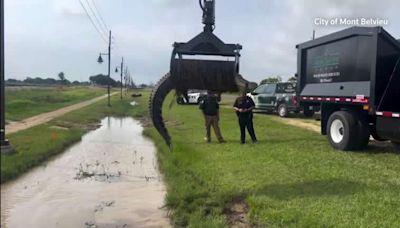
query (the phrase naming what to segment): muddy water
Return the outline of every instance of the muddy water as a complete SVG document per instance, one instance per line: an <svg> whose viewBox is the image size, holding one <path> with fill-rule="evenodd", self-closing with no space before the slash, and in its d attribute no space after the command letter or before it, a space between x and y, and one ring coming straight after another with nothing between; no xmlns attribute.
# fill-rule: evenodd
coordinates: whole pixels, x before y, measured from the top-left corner
<svg viewBox="0 0 400 228"><path fill-rule="evenodd" d="M142 128L139 122L130 118L107 118L102 121L102 127L85 135L80 143L78 143L53 160L42 166L37 168L13 182L8 183L1 186L1 227L119 227L169 227L169 222L165 211L161 209L165 193L165 188L158 172L154 146L152 142L142 136Z"/></svg>

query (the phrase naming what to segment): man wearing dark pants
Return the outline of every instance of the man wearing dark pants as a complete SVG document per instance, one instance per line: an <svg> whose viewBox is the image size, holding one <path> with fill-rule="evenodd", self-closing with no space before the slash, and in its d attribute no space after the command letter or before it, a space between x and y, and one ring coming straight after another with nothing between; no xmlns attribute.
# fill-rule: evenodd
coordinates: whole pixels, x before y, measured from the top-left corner
<svg viewBox="0 0 400 228"><path fill-rule="evenodd" d="M218 99L216 95L212 92L208 91L202 102L200 104L200 108L204 114L206 130L206 140L208 143L211 142L211 125L214 129L214 131L217 138L220 143L221 143L225 142L221 134L219 126L219 108Z"/></svg>
<svg viewBox="0 0 400 228"><path fill-rule="evenodd" d="M241 144L245 144L245 135L246 135L245 131L246 127L254 144L257 140L254 130L253 123L253 114L252 110L254 109L255 105L252 99L246 95L246 92L241 92L241 96L237 98L234 104L234 108L238 117L238 120L240 128L241 136L240 141L241 139Z"/></svg>

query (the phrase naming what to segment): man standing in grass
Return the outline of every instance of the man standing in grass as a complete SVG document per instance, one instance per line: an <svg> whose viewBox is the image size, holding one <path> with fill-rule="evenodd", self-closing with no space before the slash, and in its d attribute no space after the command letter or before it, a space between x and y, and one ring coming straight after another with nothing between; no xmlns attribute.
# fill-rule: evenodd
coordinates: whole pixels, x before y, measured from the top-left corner
<svg viewBox="0 0 400 228"><path fill-rule="evenodd" d="M206 130L206 140L209 144L211 141L211 126L213 127L215 134L217 138L220 143L224 143L225 142L221 134L219 126L219 108L218 99L214 92L212 91L208 91L206 96L204 98L200 104L200 108L204 114Z"/></svg>
<svg viewBox="0 0 400 228"><path fill-rule="evenodd" d="M253 114L252 110L254 109L255 105L254 101L250 97L246 95L246 91L241 91L241 96L237 98L234 104L234 110L235 110L238 117L238 120L240 128L241 138L240 136L241 144L245 144L245 135L246 135L245 131L246 127L248 131L253 142L254 143L258 142L254 131L253 122Z"/></svg>

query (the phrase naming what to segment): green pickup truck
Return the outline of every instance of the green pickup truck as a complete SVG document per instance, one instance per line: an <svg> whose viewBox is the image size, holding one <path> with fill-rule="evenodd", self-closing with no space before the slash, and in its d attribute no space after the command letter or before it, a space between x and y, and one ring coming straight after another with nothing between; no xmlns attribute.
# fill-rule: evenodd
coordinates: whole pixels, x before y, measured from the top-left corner
<svg viewBox="0 0 400 228"><path fill-rule="evenodd" d="M296 95L296 83L290 82L286 82L282 83L262 84L255 89L248 95L252 98L256 106L256 109L274 112L276 111L280 117L287 117L290 112L300 113L298 112L302 111L307 118L313 116L315 111L309 107L299 107Z"/></svg>

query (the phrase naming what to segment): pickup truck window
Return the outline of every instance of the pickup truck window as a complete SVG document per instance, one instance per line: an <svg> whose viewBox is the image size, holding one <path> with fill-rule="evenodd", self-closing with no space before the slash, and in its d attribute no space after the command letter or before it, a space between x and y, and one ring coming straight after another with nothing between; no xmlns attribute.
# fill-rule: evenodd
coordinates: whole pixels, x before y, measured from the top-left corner
<svg viewBox="0 0 400 228"><path fill-rule="evenodd" d="M257 94L261 94L264 93L266 86L267 85L262 85L260 86L253 91L253 92Z"/></svg>
<svg viewBox="0 0 400 228"><path fill-rule="evenodd" d="M276 86L275 84L271 84L267 86L266 87L264 91L265 94L273 94L275 91Z"/></svg>
<svg viewBox="0 0 400 228"><path fill-rule="evenodd" d="M278 84L276 89L276 93L295 93L296 89L296 85L293 83L281 83L283 84Z"/></svg>

